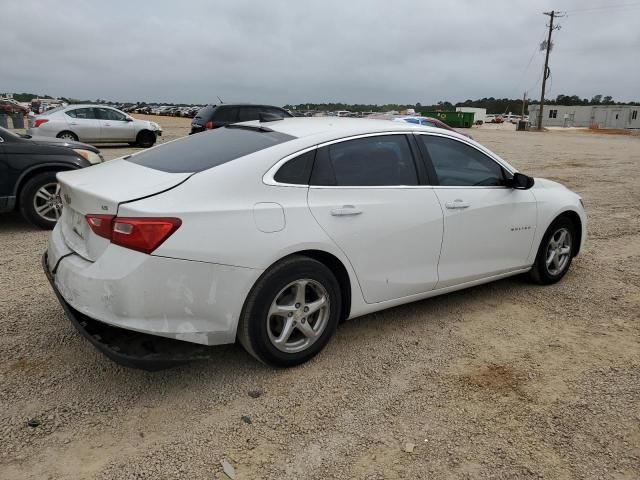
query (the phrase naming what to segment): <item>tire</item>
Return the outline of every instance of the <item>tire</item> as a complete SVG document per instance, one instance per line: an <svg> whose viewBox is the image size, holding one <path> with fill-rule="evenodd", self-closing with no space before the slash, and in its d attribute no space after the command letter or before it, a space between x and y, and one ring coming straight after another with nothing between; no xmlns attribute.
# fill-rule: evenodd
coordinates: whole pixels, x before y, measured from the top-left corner
<svg viewBox="0 0 640 480"><path fill-rule="evenodd" d="M146 130L140 132L137 136L137 145L143 148L150 148L155 144L156 140L156 136L153 132Z"/></svg>
<svg viewBox="0 0 640 480"><path fill-rule="evenodd" d="M22 216L29 222L35 226L44 229L52 229L55 225L62 211L62 203L60 197L60 188L56 178L56 172L49 171L38 174L27 181L20 191L19 200L19 206Z"/></svg>
<svg viewBox="0 0 640 480"><path fill-rule="evenodd" d="M59 133L58 132L57 138L70 140L71 141L77 142L78 140L78 136L72 132L68 131L63 131Z"/></svg>
<svg viewBox="0 0 640 480"><path fill-rule="evenodd" d="M532 269L529 273L530 278L536 283L544 285L552 284L558 282L567 272L570 266L577 247L575 244L577 238L576 227L572 221L565 217L559 217L550 225L542 239L537 253L535 262ZM561 236L564 231L564 237Z"/></svg>
<svg viewBox="0 0 640 480"><path fill-rule="evenodd" d="M320 352L326 345L336 330L341 314L341 294L339 284L330 269L322 263L307 257L295 255L282 260L264 273L253 287L245 302L238 325L237 338L246 351L264 364L279 367L291 367L308 361ZM309 317L305 316L305 308L316 309ZM306 292L302 301L301 291ZM272 307L275 313L270 314Z"/></svg>

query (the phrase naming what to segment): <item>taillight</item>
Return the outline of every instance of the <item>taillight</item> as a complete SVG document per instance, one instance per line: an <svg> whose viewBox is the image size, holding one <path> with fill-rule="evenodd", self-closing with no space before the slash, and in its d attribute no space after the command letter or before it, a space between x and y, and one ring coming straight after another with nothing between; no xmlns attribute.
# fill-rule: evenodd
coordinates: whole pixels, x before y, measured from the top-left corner
<svg viewBox="0 0 640 480"><path fill-rule="evenodd" d="M111 239L112 222L115 217L113 215L93 214L89 214L85 217L93 232L102 237L109 239Z"/></svg>
<svg viewBox="0 0 640 480"><path fill-rule="evenodd" d="M212 120L208 121L205 125L206 128L208 129L212 129L214 128L214 124Z"/></svg>
<svg viewBox="0 0 640 480"><path fill-rule="evenodd" d="M149 254L156 249L179 228L182 222L179 218L116 217L107 215L95 215L91 214L86 216L87 221L94 233L108 239L114 244L127 248Z"/></svg>
<svg viewBox="0 0 640 480"><path fill-rule="evenodd" d="M48 122L50 120L46 119L36 119L33 125L33 128L36 128L43 124Z"/></svg>

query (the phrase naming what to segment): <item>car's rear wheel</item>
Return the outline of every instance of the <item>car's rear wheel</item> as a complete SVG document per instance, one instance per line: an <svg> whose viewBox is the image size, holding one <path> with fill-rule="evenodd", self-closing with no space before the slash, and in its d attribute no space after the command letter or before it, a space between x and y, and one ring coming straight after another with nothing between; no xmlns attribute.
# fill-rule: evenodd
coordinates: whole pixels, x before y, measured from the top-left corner
<svg viewBox="0 0 640 480"><path fill-rule="evenodd" d="M341 301L341 294L338 282L333 274L324 264L304 256L292 256L271 267L258 281L249 294L241 315L237 335L240 342L249 353L266 364L283 367L298 365L309 360L323 349L335 331L340 317Z"/></svg>
<svg viewBox="0 0 640 480"><path fill-rule="evenodd" d="M546 231L539 248L534 265L530 272L530 276L533 281L540 284L551 284L560 280L567 272L571 264L576 246L574 242L577 237L576 235L575 226L571 220L565 217L560 217L553 222Z"/></svg>
<svg viewBox="0 0 640 480"><path fill-rule="evenodd" d="M20 195L19 203L22 216L31 223L39 228L50 229L54 227L62 212L62 203L60 195L60 187L56 178L56 172L43 172L29 179L22 189Z"/></svg>
<svg viewBox="0 0 640 480"><path fill-rule="evenodd" d="M147 148L151 147L155 144L156 140L156 136L153 132L146 130L140 132L137 136L137 145L143 148Z"/></svg>
<svg viewBox="0 0 640 480"><path fill-rule="evenodd" d="M78 141L78 137L73 132L67 131L61 131L57 136L57 138L63 139L76 142Z"/></svg>

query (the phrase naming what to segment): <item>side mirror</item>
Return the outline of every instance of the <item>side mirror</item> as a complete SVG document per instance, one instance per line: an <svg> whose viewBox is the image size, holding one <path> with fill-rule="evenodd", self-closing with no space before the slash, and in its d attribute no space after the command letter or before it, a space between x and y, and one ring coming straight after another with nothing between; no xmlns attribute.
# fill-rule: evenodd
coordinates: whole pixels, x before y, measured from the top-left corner
<svg viewBox="0 0 640 480"><path fill-rule="evenodd" d="M135 119L131 118L133 117L127 116L125 117L125 121L130 122L131 122Z"/></svg>
<svg viewBox="0 0 640 480"><path fill-rule="evenodd" d="M518 172L513 175L511 182L511 187L515 189L520 189L524 190L529 189L534 185L534 178L531 177Z"/></svg>

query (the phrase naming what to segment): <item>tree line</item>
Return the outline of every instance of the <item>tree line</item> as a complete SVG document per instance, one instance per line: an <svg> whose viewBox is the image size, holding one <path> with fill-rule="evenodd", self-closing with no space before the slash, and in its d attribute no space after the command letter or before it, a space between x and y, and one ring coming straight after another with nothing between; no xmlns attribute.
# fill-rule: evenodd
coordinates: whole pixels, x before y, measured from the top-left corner
<svg viewBox="0 0 640 480"><path fill-rule="evenodd" d="M517 115L521 115L522 105L522 99L517 99L486 97L481 99L474 100L468 99L462 102L452 103L448 101L441 101L431 105L424 105L419 102L412 104L361 104L335 103L303 103L295 105L289 104L284 106L285 109L303 111L309 110L318 111L334 111L347 110L353 112L373 112L402 111L413 108L416 112L443 111L451 111L458 107L468 107L485 108L489 114L504 114L510 112ZM590 99L581 98L577 95L568 95L560 94L554 99L545 99L545 105L608 105L612 104L621 105L640 105L639 101L629 102L616 102L612 96L597 94ZM48 95L41 95L30 93L14 93L13 98L19 102L28 102L37 97L42 98L54 98ZM103 99L91 100L79 100L65 97L61 98L69 103L112 103ZM166 103L162 105L191 106L190 104L181 104ZM531 99L527 104L539 104L538 100ZM525 105L525 115L528 111ZM136 102L141 104L145 102Z"/></svg>
<svg viewBox="0 0 640 480"><path fill-rule="evenodd" d="M486 97L481 99L474 100L468 99L462 102L452 103L448 101L441 101L431 105L424 105L419 102L415 104L386 104L382 105L374 104L321 103L305 103L294 105L285 105L284 108L291 110L335 111L346 110L353 112L370 112L403 111L409 109L413 109L417 112L442 111L451 111L458 107L466 107L485 108L489 114L504 114L510 112L517 115L521 115L522 105L522 99L517 99ZM608 105L612 104L623 105L640 105L640 102L615 102L612 96L595 95L591 99L581 98L576 95L565 95L561 94L554 99L545 99L545 104L552 105ZM526 104L539 104L538 100L528 100ZM525 115L528 111L525 105Z"/></svg>

